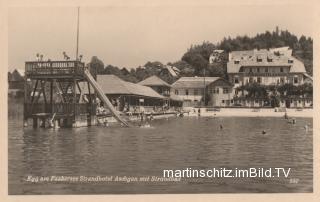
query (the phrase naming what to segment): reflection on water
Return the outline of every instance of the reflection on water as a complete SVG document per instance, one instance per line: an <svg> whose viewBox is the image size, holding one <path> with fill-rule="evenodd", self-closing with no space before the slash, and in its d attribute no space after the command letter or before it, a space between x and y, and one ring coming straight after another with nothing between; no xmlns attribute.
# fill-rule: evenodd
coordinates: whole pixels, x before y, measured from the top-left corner
<svg viewBox="0 0 320 202"><path fill-rule="evenodd" d="M22 116L10 115L9 120L9 194L88 194L129 193L217 193L228 192L232 193L245 192L312 192L312 131L306 132L303 126L309 122L312 129L312 119L298 118L296 125L291 125L281 118L177 118L152 122L153 128L137 128L95 127L57 130L22 128ZM186 181L175 183L170 182L152 183L95 183L89 184L47 183L32 184L24 180L28 175L39 176L50 176L54 175L73 176L85 175L90 176L116 176L162 176L162 169L178 169L193 168L201 169L215 167L241 168L256 167L291 167L291 178L299 179L298 184L290 184L288 179L265 180L261 179L249 179L233 180L221 179L214 181L205 180L196 182ZM267 131L266 135L260 134L263 129ZM219 124L223 124L223 130L219 130Z"/></svg>

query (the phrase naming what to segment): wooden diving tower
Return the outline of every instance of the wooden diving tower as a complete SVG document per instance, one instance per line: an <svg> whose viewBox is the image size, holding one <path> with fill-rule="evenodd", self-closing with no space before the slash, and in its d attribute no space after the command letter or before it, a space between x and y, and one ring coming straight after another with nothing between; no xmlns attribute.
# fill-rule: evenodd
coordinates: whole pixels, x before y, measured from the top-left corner
<svg viewBox="0 0 320 202"><path fill-rule="evenodd" d="M96 111L97 105L96 101L96 94L100 99L111 112L116 119L121 123L126 126L128 125L114 108L95 80L96 76L95 72L89 68L82 62L76 60L74 61L41 61L25 62L25 74L26 75L25 84L24 118L25 125L27 125L29 118L33 119L33 127L46 127L46 125L54 127L74 127L95 125L96 121ZM87 95L84 94L84 88L87 88ZM95 93L89 91L93 88Z"/></svg>

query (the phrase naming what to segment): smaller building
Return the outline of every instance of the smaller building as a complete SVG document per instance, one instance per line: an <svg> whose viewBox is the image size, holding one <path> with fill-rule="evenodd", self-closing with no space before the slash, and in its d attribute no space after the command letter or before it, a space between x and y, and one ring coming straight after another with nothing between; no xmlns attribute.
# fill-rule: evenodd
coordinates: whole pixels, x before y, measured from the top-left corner
<svg viewBox="0 0 320 202"><path fill-rule="evenodd" d="M11 72L8 72L8 80L9 94L14 96L22 94L20 95L22 95L24 91L25 78L25 74L23 70L19 69L16 69Z"/></svg>
<svg viewBox="0 0 320 202"><path fill-rule="evenodd" d="M163 69L161 70L159 74L162 76L171 77L173 79L174 79L178 78L180 74L180 70L176 67L168 65L164 65Z"/></svg>
<svg viewBox="0 0 320 202"><path fill-rule="evenodd" d="M183 107L192 107L204 105L209 106L218 106L223 107L232 105L233 101L233 85L225 79L218 77L182 77L172 84L171 94L174 94L179 97L183 100Z"/></svg>
<svg viewBox="0 0 320 202"><path fill-rule="evenodd" d="M209 64L212 64L217 62L221 62L222 60L222 55L224 52L224 50L214 50L210 55L209 60Z"/></svg>
<svg viewBox="0 0 320 202"><path fill-rule="evenodd" d="M171 85L159 78L160 77L155 76L151 76L142 81L138 83L140 85L147 86L151 88L160 94L164 96L170 96L170 93Z"/></svg>
<svg viewBox="0 0 320 202"><path fill-rule="evenodd" d="M162 95L157 92L150 87L125 81L121 79L114 75L97 75L97 82L115 107L118 111L129 112L142 112L140 111L149 112L158 112L168 110L182 106L181 102L176 102L174 101L170 102L170 98ZM89 91L84 82L80 87L84 93L84 94L88 94ZM94 91L92 88L90 91L92 94Z"/></svg>

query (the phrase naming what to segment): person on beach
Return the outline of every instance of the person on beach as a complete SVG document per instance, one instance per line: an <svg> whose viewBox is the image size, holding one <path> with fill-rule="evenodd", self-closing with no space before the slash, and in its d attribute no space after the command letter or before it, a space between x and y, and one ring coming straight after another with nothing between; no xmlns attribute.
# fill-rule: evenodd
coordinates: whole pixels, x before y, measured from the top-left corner
<svg viewBox="0 0 320 202"><path fill-rule="evenodd" d="M287 119L289 119L287 112L285 112L284 118Z"/></svg>
<svg viewBox="0 0 320 202"><path fill-rule="evenodd" d="M201 114L201 111L199 107L198 112L198 116L202 115Z"/></svg>

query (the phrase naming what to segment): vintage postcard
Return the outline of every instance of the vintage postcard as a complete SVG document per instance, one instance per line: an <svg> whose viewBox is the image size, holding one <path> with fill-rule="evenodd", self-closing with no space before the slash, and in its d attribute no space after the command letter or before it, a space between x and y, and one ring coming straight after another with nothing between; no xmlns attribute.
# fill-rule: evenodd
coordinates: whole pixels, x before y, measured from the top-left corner
<svg viewBox="0 0 320 202"><path fill-rule="evenodd" d="M317 104L315 100L317 73L314 55L316 50L319 10L316 2L292 1L275 2L261 1L194 2L196 1L123 3L55 5L48 4L30 5L21 3L6 6L7 34L7 65L1 69L6 78L5 83L7 130L7 197L45 195L49 196L64 195L133 195L178 194L209 194L213 198L219 194L234 194L315 193L315 140L317 124L313 121Z"/></svg>

